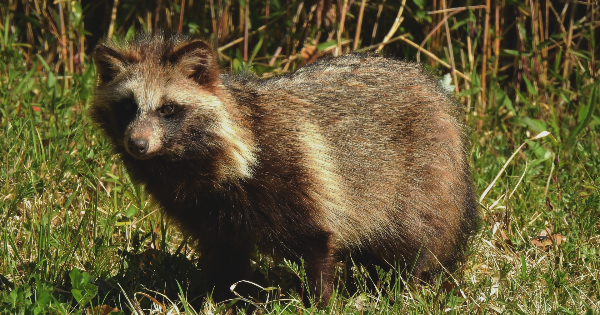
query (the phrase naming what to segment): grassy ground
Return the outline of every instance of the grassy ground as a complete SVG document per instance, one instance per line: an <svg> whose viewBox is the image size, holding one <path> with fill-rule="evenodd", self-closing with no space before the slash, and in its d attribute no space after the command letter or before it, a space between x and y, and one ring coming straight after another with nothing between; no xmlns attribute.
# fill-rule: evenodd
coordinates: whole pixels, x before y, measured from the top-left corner
<svg viewBox="0 0 600 315"><path fill-rule="evenodd" d="M96 75L86 59L79 72L58 71L37 54L24 64L19 44L4 26L0 46L0 305L0 314L106 314L111 311L138 314L223 313L232 308L273 314L406 313L600 314L600 162L598 137L600 120L595 111L600 96L592 39L590 53L574 51L570 63L579 65L565 77L565 59L555 53L544 66L544 87L522 75L516 89L505 82L508 78L489 76L485 98L476 85L482 81L469 54L460 67L470 80L460 79L460 99L467 108L467 121L473 132L471 154L473 176L481 202L483 223L459 272L442 275L434 284L417 284L399 279L397 274L368 275L362 267L340 262L335 301L322 311L302 305L302 268L286 262L274 262L268 257L261 257L253 264L260 279L258 284L240 283L236 289L251 293L228 303L214 304L200 288L203 275L194 263L199 254L176 229L167 223L142 187L132 184L106 139L98 135L84 115ZM522 65L535 68L535 50ZM286 67L283 62L268 71L279 71ZM513 51L506 49L502 54L509 59ZM228 54L233 68L236 54Z"/></svg>

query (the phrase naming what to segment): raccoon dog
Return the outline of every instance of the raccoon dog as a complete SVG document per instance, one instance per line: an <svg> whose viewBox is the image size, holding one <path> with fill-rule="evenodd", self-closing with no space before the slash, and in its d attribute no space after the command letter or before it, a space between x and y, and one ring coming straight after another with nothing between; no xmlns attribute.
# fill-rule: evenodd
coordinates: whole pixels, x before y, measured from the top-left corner
<svg viewBox="0 0 600 315"><path fill-rule="evenodd" d="M355 54L319 60L292 73L266 79L220 73L216 54L206 42L179 36L141 35L131 42L101 44L95 49L94 58L98 73L98 81L94 99L89 110L90 117L111 140L133 181L142 183L168 216L198 242L202 268L217 300L226 295L231 284L247 277L251 272L250 259L256 247L262 252L303 261L312 293L325 304L331 296L335 260L343 255L368 263L406 266L406 274L423 279L444 268L453 269L474 230L478 217L466 151L467 143L457 104L420 65L369 54Z"/></svg>

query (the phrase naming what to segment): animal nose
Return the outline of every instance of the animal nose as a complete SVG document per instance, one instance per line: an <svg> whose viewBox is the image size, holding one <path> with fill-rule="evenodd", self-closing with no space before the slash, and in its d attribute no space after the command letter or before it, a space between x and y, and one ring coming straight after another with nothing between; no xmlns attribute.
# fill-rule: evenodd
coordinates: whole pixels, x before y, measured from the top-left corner
<svg viewBox="0 0 600 315"><path fill-rule="evenodd" d="M147 153L148 149L148 141L145 139L136 139L130 138L128 144L130 153L133 155L138 156L142 156Z"/></svg>

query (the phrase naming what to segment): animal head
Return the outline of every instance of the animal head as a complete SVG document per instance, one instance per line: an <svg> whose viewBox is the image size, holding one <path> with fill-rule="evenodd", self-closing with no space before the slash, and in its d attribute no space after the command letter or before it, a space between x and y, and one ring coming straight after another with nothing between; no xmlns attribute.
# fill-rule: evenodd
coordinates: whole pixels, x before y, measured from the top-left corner
<svg viewBox="0 0 600 315"><path fill-rule="evenodd" d="M135 41L125 44L107 43L99 45L94 52L94 60L98 75L98 81L95 99L90 111L93 120L97 122L113 140L116 146L124 148L131 156L140 159L147 159L157 155L168 154L178 156L186 155L186 151L208 150L197 146L206 142L194 141L188 137L210 136L210 128L218 124L218 111L222 111L222 105L215 94L219 79L218 69L211 48L203 41L175 37L166 40L160 36L139 36ZM197 144L193 147L185 146L191 140ZM187 152L198 154L202 152Z"/></svg>
<svg viewBox="0 0 600 315"><path fill-rule="evenodd" d="M123 43L108 42L97 46L93 54L98 76L95 96L89 111L90 118L112 139L117 151L142 161L160 156L173 160L202 159L222 159L215 163L223 165L221 173L236 173L236 176L249 175L254 158L248 134L241 125L227 93L223 92L215 54L208 44L201 40L191 40L182 36L171 37L139 35L134 41Z"/></svg>

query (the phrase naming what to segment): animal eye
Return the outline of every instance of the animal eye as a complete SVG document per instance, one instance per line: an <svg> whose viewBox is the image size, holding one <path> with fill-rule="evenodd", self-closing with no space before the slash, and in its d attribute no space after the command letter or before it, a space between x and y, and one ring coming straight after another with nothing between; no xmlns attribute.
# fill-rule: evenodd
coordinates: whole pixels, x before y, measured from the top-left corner
<svg viewBox="0 0 600 315"><path fill-rule="evenodd" d="M176 108L172 105L163 105L159 110L159 111L162 116L166 116L171 115L174 113L175 109Z"/></svg>
<svg viewBox="0 0 600 315"><path fill-rule="evenodd" d="M136 115L138 106L133 99L126 98L112 104L112 110L114 118L116 124L119 129L124 130L134 119Z"/></svg>
<svg viewBox="0 0 600 315"><path fill-rule="evenodd" d="M127 98L117 102L112 105L114 110L117 112L122 113L133 113L137 110L137 106L135 102L131 99Z"/></svg>

